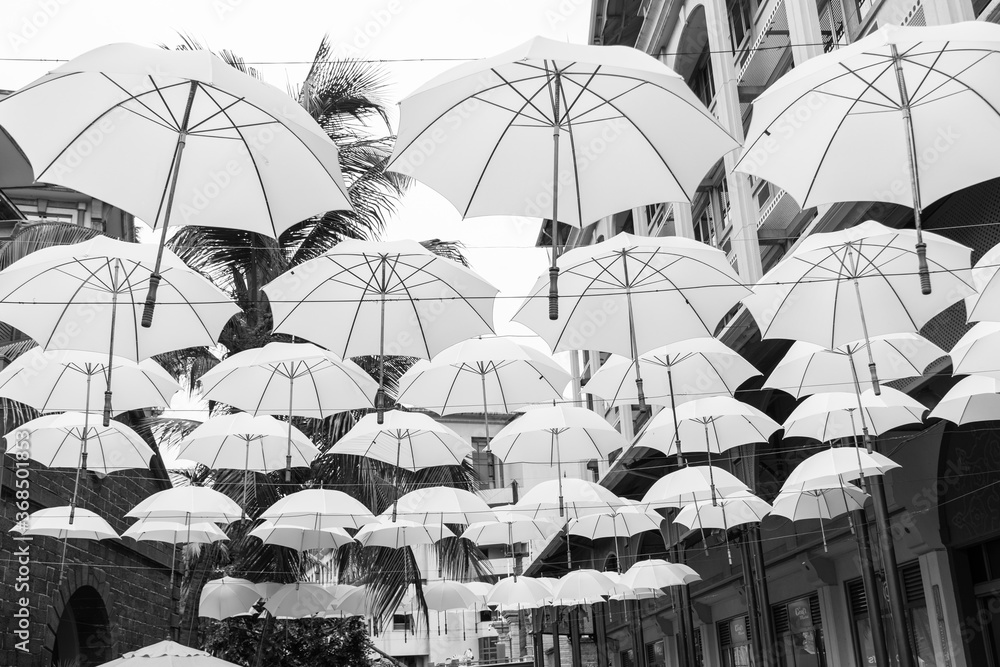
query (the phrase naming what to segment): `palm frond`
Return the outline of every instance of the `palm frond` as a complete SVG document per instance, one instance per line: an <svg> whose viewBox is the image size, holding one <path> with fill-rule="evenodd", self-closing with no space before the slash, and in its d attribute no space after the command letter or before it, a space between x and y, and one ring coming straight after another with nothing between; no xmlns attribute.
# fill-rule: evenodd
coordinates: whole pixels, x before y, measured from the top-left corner
<svg viewBox="0 0 1000 667"><path fill-rule="evenodd" d="M101 232L70 223L41 221L18 223L10 238L5 242L0 250L0 270L4 269L20 259L39 249L53 246L75 244L99 236Z"/></svg>
<svg viewBox="0 0 1000 667"><path fill-rule="evenodd" d="M377 115L388 127L389 121L387 110L390 104L387 94L389 74L381 64L355 59L331 59L331 46L328 34L321 41L313 60L311 68L299 90L291 92L327 132L338 132L348 120L362 121Z"/></svg>
<svg viewBox="0 0 1000 667"><path fill-rule="evenodd" d="M420 243L428 250L437 255L451 260L468 267L469 263L462 251L465 245L457 241L443 241L439 239L424 240Z"/></svg>

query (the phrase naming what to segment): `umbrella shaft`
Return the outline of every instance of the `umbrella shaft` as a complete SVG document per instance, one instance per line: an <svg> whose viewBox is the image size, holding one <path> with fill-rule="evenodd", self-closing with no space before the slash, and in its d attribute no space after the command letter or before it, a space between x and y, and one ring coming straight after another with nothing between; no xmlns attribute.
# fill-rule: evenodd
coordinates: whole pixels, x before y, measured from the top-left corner
<svg viewBox="0 0 1000 667"><path fill-rule="evenodd" d="M552 87L553 115L553 182L551 232L552 251L551 255L549 301L549 320L558 320L558 268L557 261L559 254L558 221L559 167L560 135L561 131L560 112L560 100L561 86L559 74L557 70L554 75Z"/></svg>

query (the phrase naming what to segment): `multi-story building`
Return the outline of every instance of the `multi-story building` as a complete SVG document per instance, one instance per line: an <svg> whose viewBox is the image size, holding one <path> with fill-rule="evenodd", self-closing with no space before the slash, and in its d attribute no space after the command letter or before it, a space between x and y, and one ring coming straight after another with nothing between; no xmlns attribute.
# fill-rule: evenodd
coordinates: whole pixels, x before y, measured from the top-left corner
<svg viewBox="0 0 1000 667"><path fill-rule="evenodd" d="M689 587L689 601L676 590L657 600L585 611L582 629L560 627L559 634L589 635L596 645L596 667L722 666L760 664L798 665L875 665L865 593L857 556L856 531L864 529L843 519L825 525L825 546L816 523L767 518L755 529L729 531L729 541L677 529L666 519L660 531L633 538L621 554L622 569L643 557L681 558L700 572L704 581ZM992 422L965 427L936 422L913 431L890 434L883 450L903 466L887 476L886 482L909 637L896 637L885 619L891 656L896 642L908 641L917 665L1000 665L1000 470L995 457L996 427ZM750 124L754 98L785 73L807 59L855 41L884 25L933 25L968 20L1000 21L998 0L598 0L592 6L591 39L594 44L622 44L642 49L675 69L732 135L741 140ZM563 228L559 242L575 246L598 242L624 230L641 235L678 235L696 239L722 249L745 282L753 283L808 234L846 228L870 218L897 227L913 226L911 209L873 202L846 202L804 210L776 185L733 171L738 151L720 161L705 177L692 204L659 204L625 211L579 230ZM974 248L973 262L1000 240L1000 182L994 179L958 192L925 208L925 227ZM589 401L637 445L616 458L600 482L623 497L640 498L655 480L673 469L674 462L640 445L647 414L634 408L607 408ZM737 450L726 464L766 500L772 499L789 471L805 454L776 443ZM717 335L768 375L788 348L789 342L762 340L750 313L740 308ZM895 385L931 408L953 383L947 358L931 366L926 377ZM737 396L782 422L796 402L788 395L760 388L760 377L746 385ZM947 351L967 329L963 306L957 305L933 320L921 333ZM573 561L601 570L619 564L610 542L573 545ZM553 540L527 569L528 573L556 576L565 570L564 540ZM577 359L585 382L607 357L601 351L582 351ZM757 543L763 563L749 570L767 575L747 579L743 563L757 561ZM556 662L555 654L538 651L535 664ZM689 640L681 633L689 609L693 625Z"/></svg>

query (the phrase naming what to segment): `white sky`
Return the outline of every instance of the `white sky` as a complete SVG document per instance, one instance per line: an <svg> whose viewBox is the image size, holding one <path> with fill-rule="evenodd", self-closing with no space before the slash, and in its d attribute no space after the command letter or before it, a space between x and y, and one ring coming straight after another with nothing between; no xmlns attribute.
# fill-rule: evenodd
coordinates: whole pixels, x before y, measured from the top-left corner
<svg viewBox="0 0 1000 667"><path fill-rule="evenodd" d="M231 49L257 68L266 80L284 90L302 80L323 36L328 33L336 55L375 59L483 58L508 49L537 35L578 43L586 42L592 0L220 0L4 0L4 31L0 42L0 89L15 89L46 73L54 64L16 59L68 59L104 44L124 41L147 45L179 44L179 33L188 34L214 50ZM502 217L461 220L453 206L430 189L418 184L408 193L398 214L388 228L386 238L441 239L463 241L472 267L501 290L501 295L524 295L547 264L545 252L532 248L540 221ZM402 62L384 64L392 81L390 96L394 103L431 77L460 62ZM495 317L498 333L525 334L527 330L508 321L519 300L499 298ZM185 397L177 397L174 415L202 418ZM191 408L191 414L175 412Z"/></svg>

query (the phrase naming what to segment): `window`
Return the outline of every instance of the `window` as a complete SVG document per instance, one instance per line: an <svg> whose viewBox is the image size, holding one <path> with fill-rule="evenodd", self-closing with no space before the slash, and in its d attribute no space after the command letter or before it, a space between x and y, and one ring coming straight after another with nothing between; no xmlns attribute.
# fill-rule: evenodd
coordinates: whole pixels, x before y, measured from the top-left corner
<svg viewBox="0 0 1000 667"><path fill-rule="evenodd" d="M395 614L393 617L393 630L398 631L410 631L412 628L412 616L408 614Z"/></svg>
<svg viewBox="0 0 1000 667"><path fill-rule="evenodd" d="M694 650L694 664L698 667L706 667L706 663L704 653L702 634L702 628L693 628Z"/></svg>
<svg viewBox="0 0 1000 667"><path fill-rule="evenodd" d="M599 482L600 478L599 468L597 459L593 459L588 461L586 468L590 471L592 476L592 481L595 483Z"/></svg>
<svg viewBox="0 0 1000 667"><path fill-rule="evenodd" d="M646 667L665 667L664 643L663 639L645 644Z"/></svg>
<svg viewBox="0 0 1000 667"><path fill-rule="evenodd" d="M498 638L494 636L492 637L483 637L478 639L479 659L480 664L494 663L498 661Z"/></svg>
<svg viewBox="0 0 1000 667"><path fill-rule="evenodd" d="M487 623L492 622L492 613L489 609L479 611L479 623Z"/></svg>
<svg viewBox="0 0 1000 667"><path fill-rule="evenodd" d="M735 54L749 32L752 36L753 19L756 8L756 4L755 0L729 0L727 4L733 53Z"/></svg>
<svg viewBox="0 0 1000 667"><path fill-rule="evenodd" d="M695 239L709 245L714 245L715 237L715 230L711 207L707 204L694 222L694 233Z"/></svg>
<svg viewBox="0 0 1000 667"><path fill-rule="evenodd" d="M632 649L625 651L621 651L619 654L619 667L634 667L634 655Z"/></svg>
<svg viewBox="0 0 1000 667"><path fill-rule="evenodd" d="M487 440L482 437L473 437L472 442L474 449L472 456L472 464L482 488L495 489L504 487L503 470L503 464L491 453L487 452Z"/></svg>
<svg viewBox="0 0 1000 667"><path fill-rule="evenodd" d="M695 65L689 78L689 87L702 102L706 107L710 106L715 97L715 90L713 73L708 42L706 44Z"/></svg>
<svg viewBox="0 0 1000 667"><path fill-rule="evenodd" d="M749 617L747 615L720 622L717 626L719 637L721 661L722 667L751 667L753 663L751 655Z"/></svg>
<svg viewBox="0 0 1000 667"><path fill-rule="evenodd" d="M781 667L826 667L821 618L818 595L814 594L809 596L771 606L777 643L778 660Z"/></svg>

